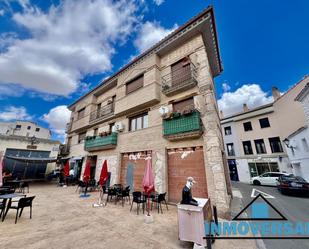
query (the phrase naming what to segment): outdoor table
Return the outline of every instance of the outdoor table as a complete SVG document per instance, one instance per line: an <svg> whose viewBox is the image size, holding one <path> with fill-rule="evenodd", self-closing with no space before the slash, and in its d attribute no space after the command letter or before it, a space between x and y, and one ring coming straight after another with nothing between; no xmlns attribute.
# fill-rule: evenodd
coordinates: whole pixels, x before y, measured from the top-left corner
<svg viewBox="0 0 309 249"><path fill-rule="evenodd" d="M4 207L4 212L2 218L2 222L3 222L8 212L9 208L10 207L12 202L12 198L20 197L24 197L27 195L23 194L17 193L14 193L10 194L0 195L0 199L3 199L4 201L5 209ZM8 199L8 204L7 202Z"/></svg>

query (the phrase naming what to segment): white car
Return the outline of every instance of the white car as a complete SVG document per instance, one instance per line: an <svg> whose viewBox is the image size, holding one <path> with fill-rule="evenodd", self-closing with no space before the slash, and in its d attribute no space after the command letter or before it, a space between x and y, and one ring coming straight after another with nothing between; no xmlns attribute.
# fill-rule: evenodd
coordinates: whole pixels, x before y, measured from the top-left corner
<svg viewBox="0 0 309 249"><path fill-rule="evenodd" d="M257 185L265 185L276 186L277 184L277 180L279 176L284 175L290 175L286 173L276 172L267 172L260 175L261 176L252 177L250 181L250 184Z"/></svg>

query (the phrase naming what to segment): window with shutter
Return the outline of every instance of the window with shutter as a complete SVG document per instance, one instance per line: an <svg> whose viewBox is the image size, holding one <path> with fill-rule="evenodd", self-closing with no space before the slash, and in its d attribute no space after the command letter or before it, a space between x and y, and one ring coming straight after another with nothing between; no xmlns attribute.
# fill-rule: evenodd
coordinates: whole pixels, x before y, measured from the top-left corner
<svg viewBox="0 0 309 249"><path fill-rule="evenodd" d="M137 90L142 87L143 87L144 75L142 75L138 77L131 81L126 84L126 94L128 94Z"/></svg>
<svg viewBox="0 0 309 249"><path fill-rule="evenodd" d="M190 110L194 109L194 102L193 97L177 102L173 103L173 111L176 112L182 112L186 110Z"/></svg>
<svg viewBox="0 0 309 249"><path fill-rule="evenodd" d="M172 65L171 66L172 84L173 86L177 85L182 84L191 79L190 60L191 59L187 58L187 57L177 62Z"/></svg>

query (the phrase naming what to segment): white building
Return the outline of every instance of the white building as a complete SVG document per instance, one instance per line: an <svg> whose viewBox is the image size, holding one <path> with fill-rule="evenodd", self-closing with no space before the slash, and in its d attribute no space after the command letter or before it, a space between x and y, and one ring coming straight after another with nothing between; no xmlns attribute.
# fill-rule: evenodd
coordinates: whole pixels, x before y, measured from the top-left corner
<svg viewBox="0 0 309 249"><path fill-rule="evenodd" d="M13 122L0 122L0 134L5 135L11 135L22 136L31 137L35 136L36 138L49 139L51 138L51 131L48 129L40 126L33 122L29 121L17 121Z"/></svg>
<svg viewBox="0 0 309 249"><path fill-rule="evenodd" d="M281 96L277 88L272 89L274 100L272 103L249 110L246 104L244 104L244 111L224 118L221 114L221 125L230 173L231 180L245 182L249 182L252 177L259 175L265 172L274 171L293 173L293 169L288 156L286 147L283 144L283 140L296 130L305 126L305 120L302 105L294 100L299 93L304 87L308 81L309 77L305 77Z"/></svg>
<svg viewBox="0 0 309 249"><path fill-rule="evenodd" d="M287 149L288 156L292 164L293 172L296 176L301 176L309 182L309 123L309 81L304 88L303 88L295 99L295 101L298 101L302 103L306 120L306 124L288 136L285 140L285 145Z"/></svg>

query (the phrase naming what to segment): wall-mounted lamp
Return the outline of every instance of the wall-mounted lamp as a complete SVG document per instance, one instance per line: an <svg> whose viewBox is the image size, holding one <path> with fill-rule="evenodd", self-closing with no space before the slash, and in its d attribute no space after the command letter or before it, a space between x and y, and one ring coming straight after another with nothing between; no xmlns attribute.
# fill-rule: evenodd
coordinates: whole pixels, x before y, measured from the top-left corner
<svg viewBox="0 0 309 249"><path fill-rule="evenodd" d="M295 147L290 144L290 140L287 138L286 137L283 141L287 148L289 148L293 151L291 152L294 152L294 149L297 147Z"/></svg>

